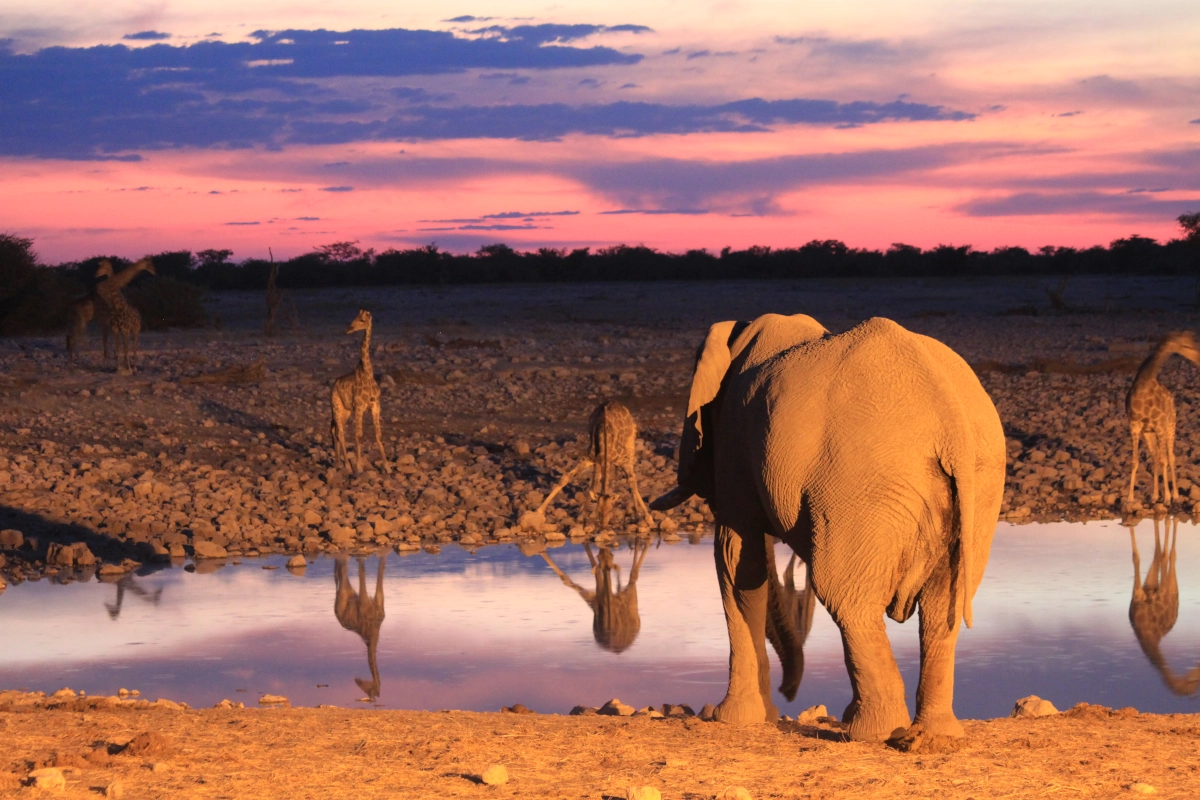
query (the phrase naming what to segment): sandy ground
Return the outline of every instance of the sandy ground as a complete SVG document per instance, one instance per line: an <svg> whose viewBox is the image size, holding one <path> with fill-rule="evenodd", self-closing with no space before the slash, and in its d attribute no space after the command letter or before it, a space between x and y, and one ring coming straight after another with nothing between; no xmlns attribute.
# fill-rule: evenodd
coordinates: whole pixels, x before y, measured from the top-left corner
<svg viewBox="0 0 1200 800"><path fill-rule="evenodd" d="M1154 715L1082 705L1057 716L963 722L968 735L956 752L903 752L884 745L846 742L835 724L788 723L741 727L684 718L531 715L463 712L357 711L338 709L242 709L91 708L77 700L51 710L7 707L0 692L0 797L46 796L31 784L42 767L59 767L66 782L65 797L98 797L115 784L126 798L528 797L547 798L625 798L630 787L653 786L665 798L715 798L731 787L743 787L751 798L1068 797L1101 798L1133 796L1194 797L1200 792L1199 715ZM504 766L509 779L504 785L482 785L480 775L495 763Z"/></svg>
<svg viewBox="0 0 1200 800"><path fill-rule="evenodd" d="M1157 336L1196 324L1194 280L1077 278L1065 292L1069 309L1052 310L1043 283L1018 279L764 282L336 290L293 294L285 305L299 323L269 340L262 333L262 296L227 292L207 299L214 328L145 334L137 372L126 377L101 364L96 335L76 371L67 370L60 338L0 340L0 528L21 533L21 545L0 553L0 573L11 582L57 573L59 579L85 578L98 569L116 575L140 561L189 558L200 541L211 555L387 547L412 548L453 540L475 545L530 537L674 536L702 529L712 517L698 500L645 523L629 517L621 503L607 531L582 514L581 482L565 494L542 529L521 531L516 522L577 461L590 409L607 397L629 404L641 425L640 491L651 498L674 485L674 452L695 349L711 321L770 312L810 313L836 333L877 314L947 342L975 366L1006 424L1011 465L1002 516L1014 521L1190 512L1200 497L1200 430L1192 412L1199 383L1196 371L1176 358L1162 377L1178 393L1180 486L1189 497L1173 509L1152 506L1144 467L1135 506L1122 508L1131 452L1123 402L1132 372ZM358 476L334 464L329 435L329 384L357 362L359 337L343 333L360 306L374 312L373 367L382 382L386 456ZM84 542L91 554L55 555L56 564L43 564L51 542ZM369 420L363 445L373 442Z"/></svg>

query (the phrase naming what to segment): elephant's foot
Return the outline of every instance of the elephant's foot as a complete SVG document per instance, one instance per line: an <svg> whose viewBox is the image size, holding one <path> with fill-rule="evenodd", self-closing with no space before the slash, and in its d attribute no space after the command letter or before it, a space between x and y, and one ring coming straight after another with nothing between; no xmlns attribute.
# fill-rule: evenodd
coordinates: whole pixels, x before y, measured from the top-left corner
<svg viewBox="0 0 1200 800"><path fill-rule="evenodd" d="M914 725L920 725L928 735L944 736L956 738L962 738L966 735L963 727L952 711L928 713L919 713Z"/></svg>
<svg viewBox="0 0 1200 800"><path fill-rule="evenodd" d="M717 706L714 715L714 720L738 725L757 724L778 719L778 709L772 704L768 707L763 701L760 695L742 697L728 696Z"/></svg>
<svg viewBox="0 0 1200 800"><path fill-rule="evenodd" d="M842 722L848 726L850 738L856 741L882 741L902 735L911 726L911 718L903 701L890 703L880 703L872 704L854 700L848 705L843 713Z"/></svg>

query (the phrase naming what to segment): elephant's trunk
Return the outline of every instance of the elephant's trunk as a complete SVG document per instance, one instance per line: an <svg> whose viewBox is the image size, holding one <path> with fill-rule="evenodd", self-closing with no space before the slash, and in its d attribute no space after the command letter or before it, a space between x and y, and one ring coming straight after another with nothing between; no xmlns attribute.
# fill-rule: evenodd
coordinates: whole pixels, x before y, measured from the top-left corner
<svg viewBox="0 0 1200 800"><path fill-rule="evenodd" d="M649 505L649 509L657 511L665 511L677 507L692 497L695 492L682 486L676 486L676 487L652 501Z"/></svg>

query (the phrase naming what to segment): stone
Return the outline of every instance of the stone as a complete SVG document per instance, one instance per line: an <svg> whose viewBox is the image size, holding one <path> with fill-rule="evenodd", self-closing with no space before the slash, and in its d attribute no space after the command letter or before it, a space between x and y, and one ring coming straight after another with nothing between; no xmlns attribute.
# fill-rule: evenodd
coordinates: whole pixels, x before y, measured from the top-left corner
<svg viewBox="0 0 1200 800"><path fill-rule="evenodd" d="M118 781L113 781L106 786L104 790L104 796L110 800L123 797L123 785Z"/></svg>
<svg viewBox="0 0 1200 800"><path fill-rule="evenodd" d="M818 704L808 708L801 712L797 717L796 722L803 724L813 724L817 722L821 719L829 716L826 706L822 704Z"/></svg>
<svg viewBox="0 0 1200 800"><path fill-rule="evenodd" d="M1134 782L1128 786L1129 791L1139 794L1156 794L1157 790L1154 786L1143 782Z"/></svg>
<svg viewBox="0 0 1200 800"><path fill-rule="evenodd" d="M74 566L74 551L69 545L65 545L55 542L51 542L48 546L45 560L48 565L68 567Z"/></svg>
<svg viewBox="0 0 1200 800"><path fill-rule="evenodd" d="M531 531L538 531L545 523L545 515L532 510L523 513L520 518L519 522L519 526L522 530Z"/></svg>
<svg viewBox="0 0 1200 800"><path fill-rule="evenodd" d="M715 800L753 800L752 796L748 790L740 786L728 786L715 796Z"/></svg>
<svg viewBox="0 0 1200 800"><path fill-rule="evenodd" d="M618 698L613 698L604 704L598 711L599 714L613 716L631 716L635 713L635 709L631 706L621 702Z"/></svg>
<svg viewBox="0 0 1200 800"><path fill-rule="evenodd" d="M502 765L494 764L485 769L479 778L484 785L494 786L502 785L508 782L509 776L506 768Z"/></svg>
<svg viewBox="0 0 1200 800"><path fill-rule="evenodd" d="M1010 715L1011 718L1034 717L1039 717L1053 715L1060 712L1050 701L1031 695L1017 700Z"/></svg>
<svg viewBox="0 0 1200 800"><path fill-rule="evenodd" d="M305 570L307 566L307 562L304 556L300 555L293 555L286 563L286 567L289 571L296 572L301 572Z"/></svg>
<svg viewBox="0 0 1200 800"><path fill-rule="evenodd" d="M518 455L522 456L530 454L530 447L529 443L523 440L519 440L513 444L513 451Z"/></svg>
<svg viewBox="0 0 1200 800"><path fill-rule="evenodd" d="M579 705L575 705L569 713L570 716L596 715L598 712L596 708Z"/></svg>
<svg viewBox="0 0 1200 800"><path fill-rule="evenodd" d="M194 557L210 559L223 558L228 555L226 548L210 541L198 540L193 542Z"/></svg>
<svg viewBox="0 0 1200 800"><path fill-rule="evenodd" d="M0 548L9 549L18 549L24 544L24 537L21 531L13 529L0 530Z"/></svg>
<svg viewBox="0 0 1200 800"><path fill-rule="evenodd" d="M311 509L306 509L303 516L303 521L306 526L319 526L323 520L321 514Z"/></svg>
<svg viewBox="0 0 1200 800"><path fill-rule="evenodd" d="M166 763L162 762L154 762L152 765L151 770L156 773L163 773L169 771L170 767Z"/></svg>
<svg viewBox="0 0 1200 800"><path fill-rule="evenodd" d="M661 793L657 788L650 786L643 786L639 787L629 787L626 791L626 800L661 800Z"/></svg>
<svg viewBox="0 0 1200 800"><path fill-rule="evenodd" d="M715 715L715 707L710 703L706 703L702 708L698 715L701 720L710 721L714 719Z"/></svg>
<svg viewBox="0 0 1200 800"><path fill-rule="evenodd" d="M29 778L32 786L40 790L60 792L66 789L66 782L62 770L58 768L50 767L35 770L29 773Z"/></svg>
<svg viewBox="0 0 1200 800"><path fill-rule="evenodd" d="M78 694L69 688L64 687L52 694L49 699L54 700L60 700L75 699Z"/></svg>
<svg viewBox="0 0 1200 800"><path fill-rule="evenodd" d="M259 705L290 705L290 701L284 696L278 695L264 694L259 699Z"/></svg>

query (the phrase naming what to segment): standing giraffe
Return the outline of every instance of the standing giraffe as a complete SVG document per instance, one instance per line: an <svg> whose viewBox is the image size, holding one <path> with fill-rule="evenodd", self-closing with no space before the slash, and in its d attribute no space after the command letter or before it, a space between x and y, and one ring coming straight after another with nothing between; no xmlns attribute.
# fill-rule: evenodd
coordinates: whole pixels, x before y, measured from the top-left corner
<svg viewBox="0 0 1200 800"><path fill-rule="evenodd" d="M103 357L107 362L109 337L116 332L112 317L112 307L114 303L126 303L122 291L135 278L144 271L152 275L156 274L151 258L144 258L97 285L96 291L98 300L95 306L96 319L102 331ZM136 327L133 336L133 355L137 354L137 336L141 328L141 319L139 314L135 319ZM119 341L114 340L114 357L119 359L119 354L116 350ZM135 326L127 320L122 323L127 329Z"/></svg>
<svg viewBox="0 0 1200 800"><path fill-rule="evenodd" d="M361 310L348 329L347 334L364 330L359 363L353 371L335 380L331 396L332 417L331 432L335 450L335 459L340 457L349 468L350 462L345 443L345 423L353 416L355 422L356 452L354 467L356 471L361 471L363 415L370 408L374 424L375 438L386 472L391 472L384 449L381 436L381 418L380 391L374 376L370 358L370 345L372 329L372 317L369 311Z"/></svg>
<svg viewBox="0 0 1200 800"><path fill-rule="evenodd" d="M66 347L68 359L68 366L72 366L77 340L85 334L87 325L105 308L99 292L99 284L112 279L113 273L111 262L106 259L101 261L97 267L94 278L97 283L88 294L74 301L69 310L69 320L66 338ZM101 319L100 326L104 332L105 358L107 358L107 330L106 319Z"/></svg>
<svg viewBox="0 0 1200 800"><path fill-rule="evenodd" d="M636 423L628 409L619 402L609 400L598 405L589 416L589 454L562 477L537 510L522 517L522 527L531 527L544 520L544 511L578 471L588 465L593 468L589 499L598 502L600 525L606 526L612 498L608 488L613 464L624 472L629 482L634 506L640 519L648 520L649 512L637 486L635 464Z"/></svg>
<svg viewBox="0 0 1200 800"><path fill-rule="evenodd" d="M380 693L380 677L377 665L377 651L381 625L385 617L383 584L387 552L380 556L374 597L367 597L364 558L358 557L358 592L354 590L349 578L347 558L339 555L335 562L335 616L343 628L358 633L366 645L371 681L355 677L356 684L364 691L371 702L375 701Z"/></svg>
<svg viewBox="0 0 1200 800"><path fill-rule="evenodd" d="M1178 498L1174 446L1176 415L1172 393L1157 381L1157 377L1164 364L1171 355L1177 354L1200 366L1200 351L1190 331L1172 332L1164 337L1138 369L1126 399L1126 405L1132 440L1132 468L1127 500L1132 505L1139 462L1139 439L1145 440L1152 467L1152 502L1158 502L1160 475L1162 482L1165 502L1170 503Z"/></svg>

